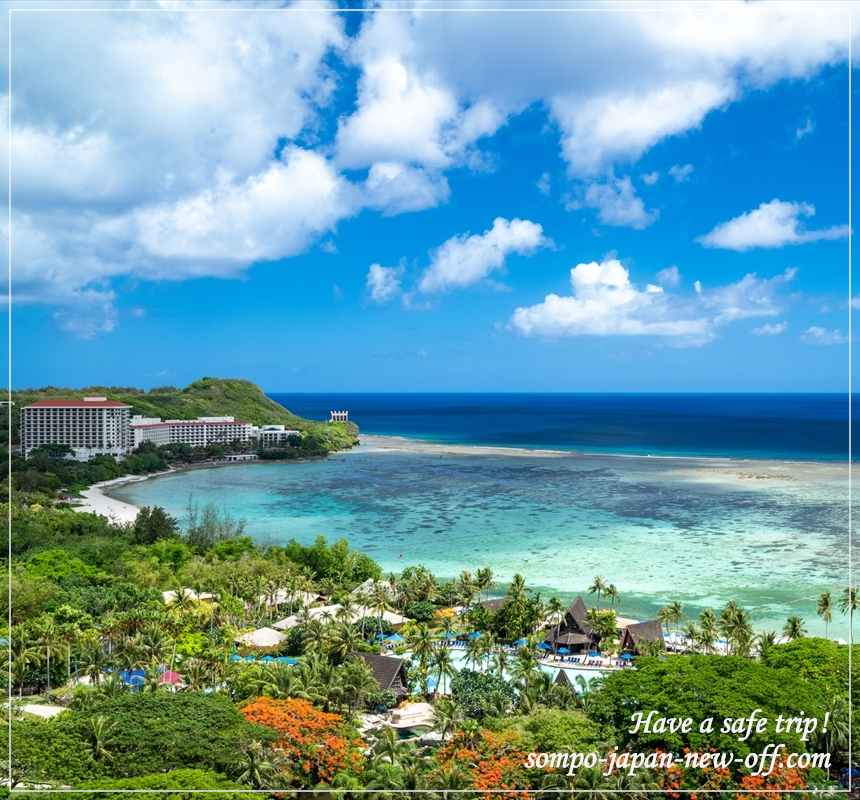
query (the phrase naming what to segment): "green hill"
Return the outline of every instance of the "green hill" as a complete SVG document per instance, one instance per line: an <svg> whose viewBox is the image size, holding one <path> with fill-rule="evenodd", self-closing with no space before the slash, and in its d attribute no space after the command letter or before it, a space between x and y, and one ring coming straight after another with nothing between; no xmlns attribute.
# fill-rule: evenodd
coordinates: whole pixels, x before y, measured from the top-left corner
<svg viewBox="0 0 860 800"><path fill-rule="evenodd" d="M103 396L132 405L132 414L173 419L190 419L200 416L229 415L254 424L280 424L314 434L330 450L346 449L357 444L358 427L352 423L330 423L305 419L294 414L266 396L258 386L247 380L205 377L190 384L186 388L160 387L147 391L129 387L92 386L80 389L49 387L16 391L12 393L16 410L36 401L54 398L79 398L85 396ZM13 414L13 438L17 439L19 413Z"/></svg>

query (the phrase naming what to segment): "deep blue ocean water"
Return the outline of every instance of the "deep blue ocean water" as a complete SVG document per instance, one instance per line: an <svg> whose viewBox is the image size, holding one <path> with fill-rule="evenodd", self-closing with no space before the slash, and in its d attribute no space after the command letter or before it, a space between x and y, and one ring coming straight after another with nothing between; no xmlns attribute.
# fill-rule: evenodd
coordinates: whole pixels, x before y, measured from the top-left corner
<svg viewBox="0 0 860 800"><path fill-rule="evenodd" d="M846 460L848 456L848 402L845 394L331 394L270 393L270 397L301 416L327 420L330 409L347 409L363 433L395 435L447 443L578 450L588 452L664 455L724 456L759 459Z"/></svg>

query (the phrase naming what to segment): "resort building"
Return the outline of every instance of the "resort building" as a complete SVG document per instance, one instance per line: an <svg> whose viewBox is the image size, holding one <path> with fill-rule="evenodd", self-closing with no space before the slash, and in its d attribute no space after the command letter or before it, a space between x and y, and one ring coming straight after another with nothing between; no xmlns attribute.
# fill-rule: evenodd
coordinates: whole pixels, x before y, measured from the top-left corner
<svg viewBox="0 0 860 800"><path fill-rule="evenodd" d="M95 455L106 454L116 456L124 456L132 446L129 424L131 407L123 403L110 400L103 396L91 396L78 399L55 399L39 401L22 409L20 438L23 455L28 456L33 449L48 445L68 446L77 460L87 460Z"/></svg>
<svg viewBox="0 0 860 800"><path fill-rule="evenodd" d="M293 429L288 429L283 425L266 425L260 427L253 432L257 439L259 447L285 447L289 445L290 437L301 437L301 431Z"/></svg>
<svg viewBox="0 0 860 800"><path fill-rule="evenodd" d="M133 448L145 442L150 442L158 446L173 444L183 444L193 447L203 447L213 444L229 444L237 441L246 442L253 438L255 427L249 423L238 420L231 416L201 417L191 420L166 420L136 416L130 420Z"/></svg>
<svg viewBox="0 0 860 800"><path fill-rule="evenodd" d="M403 659L396 657L363 652L355 654L367 663L373 673L374 678L382 691L392 691L398 702L408 695L408 682L405 669L405 663Z"/></svg>
<svg viewBox="0 0 860 800"><path fill-rule="evenodd" d="M577 597L573 602L558 625L551 628L546 632L546 642L556 648L565 646L571 653L584 652L595 648L599 642L600 637L592 628L587 619L587 609L581 597Z"/></svg>
<svg viewBox="0 0 860 800"><path fill-rule="evenodd" d="M650 621L638 622L629 625L623 629L620 642L621 650L639 654L641 645L646 642L655 642L664 643L664 639L662 625L658 620L648 620Z"/></svg>

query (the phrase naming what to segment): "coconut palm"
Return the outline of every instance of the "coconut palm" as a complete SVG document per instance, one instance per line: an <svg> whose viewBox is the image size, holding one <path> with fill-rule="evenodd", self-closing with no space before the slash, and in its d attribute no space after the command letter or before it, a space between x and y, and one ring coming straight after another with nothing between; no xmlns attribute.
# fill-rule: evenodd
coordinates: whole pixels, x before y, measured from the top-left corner
<svg viewBox="0 0 860 800"><path fill-rule="evenodd" d="M755 641L758 651L759 658L763 661L767 661L768 655L771 649L775 646L777 638L777 633L774 631L764 631L755 636Z"/></svg>
<svg viewBox="0 0 860 800"><path fill-rule="evenodd" d="M492 568L487 567L477 569L475 580L475 584L478 592L479 600L483 593L493 586L494 578Z"/></svg>
<svg viewBox="0 0 860 800"><path fill-rule="evenodd" d="M440 697L434 704L433 710L434 716L434 727L444 738L451 734L457 726L463 719L463 714L461 709L452 699L445 697Z"/></svg>
<svg viewBox="0 0 860 800"><path fill-rule="evenodd" d="M390 589L384 582L376 581L371 588L369 600L371 610L376 614L377 620L377 632L381 637L382 631L382 619L385 612L390 610Z"/></svg>
<svg viewBox="0 0 860 800"><path fill-rule="evenodd" d="M699 620L699 635L698 642L703 648L706 653L712 652L719 633L719 622L713 609L706 608L700 613Z"/></svg>
<svg viewBox="0 0 860 800"><path fill-rule="evenodd" d="M831 592L822 592L818 599L816 613L822 618L825 623L825 636L829 639L829 626L832 620L833 606Z"/></svg>
<svg viewBox="0 0 860 800"><path fill-rule="evenodd" d="M806 635L806 631L803 619L796 615L793 615L788 618L783 629L783 634L791 641L801 638Z"/></svg>
<svg viewBox="0 0 860 800"><path fill-rule="evenodd" d="M260 741L251 741L242 750L233 771L238 782L248 785L257 790L264 788L275 788L277 784L281 770L284 765L284 758L275 750L267 747Z"/></svg>
<svg viewBox="0 0 860 800"><path fill-rule="evenodd" d="M430 667L435 673L437 677L436 690L437 694L441 689L444 679L452 679L456 673L456 670L450 650L442 644L438 643L433 648L430 658Z"/></svg>
<svg viewBox="0 0 860 800"><path fill-rule="evenodd" d="M852 615L858 608L856 589L857 588L849 586L844 589L840 597L839 605L841 613Z"/></svg>
<svg viewBox="0 0 860 800"><path fill-rule="evenodd" d="M619 602L620 596L618 589L614 584L609 584L604 591L604 595L609 602L611 608L616 608Z"/></svg>
<svg viewBox="0 0 860 800"><path fill-rule="evenodd" d="M676 601L672 601L658 611L658 620L667 627L674 626L676 631L678 626L683 618L683 608L680 602Z"/></svg>
<svg viewBox="0 0 860 800"><path fill-rule="evenodd" d="M37 628L37 634L39 645L45 656L47 692L51 692L51 657L62 652L61 650L63 642L60 630L50 618Z"/></svg>
<svg viewBox="0 0 860 800"><path fill-rule="evenodd" d="M463 570L457 582L457 587L460 598L464 606L468 608L471 604L478 590L477 584L470 571Z"/></svg>
<svg viewBox="0 0 860 800"><path fill-rule="evenodd" d="M589 594L597 594L597 605L599 610L601 597L607 587L606 580L601 576L595 576L590 587L588 589Z"/></svg>

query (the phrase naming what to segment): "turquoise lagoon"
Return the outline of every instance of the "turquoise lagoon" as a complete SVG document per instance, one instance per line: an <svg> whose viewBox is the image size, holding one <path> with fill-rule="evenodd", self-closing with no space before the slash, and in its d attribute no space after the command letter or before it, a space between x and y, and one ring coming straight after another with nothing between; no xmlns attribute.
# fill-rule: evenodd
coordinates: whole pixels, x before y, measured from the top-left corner
<svg viewBox="0 0 860 800"><path fill-rule="evenodd" d="M816 597L825 589L839 593L847 583L847 465L836 463L624 456L435 445L394 438L367 437L360 448L322 460L299 463L257 463L188 471L115 488L110 494L137 505L161 505L182 521L190 500L199 505L213 503L247 522L247 532L260 542L312 541L315 537L344 538L392 572L420 562L443 578L490 565L500 585L521 572L531 587L569 598L586 590L594 575L602 575L621 591L620 612L642 618L670 600L680 600L691 613L735 599L750 610L757 628L780 630L788 614L801 614L810 632L824 632L815 612ZM836 611L830 635L847 638L846 620Z"/></svg>

